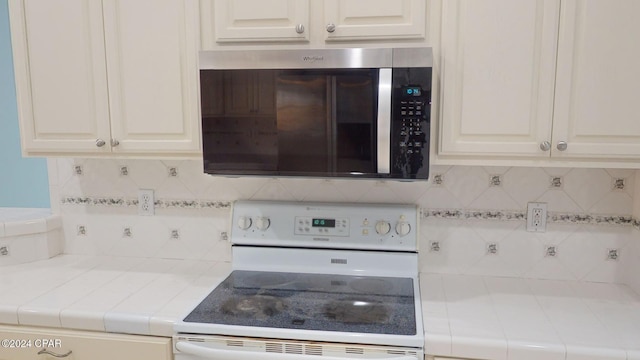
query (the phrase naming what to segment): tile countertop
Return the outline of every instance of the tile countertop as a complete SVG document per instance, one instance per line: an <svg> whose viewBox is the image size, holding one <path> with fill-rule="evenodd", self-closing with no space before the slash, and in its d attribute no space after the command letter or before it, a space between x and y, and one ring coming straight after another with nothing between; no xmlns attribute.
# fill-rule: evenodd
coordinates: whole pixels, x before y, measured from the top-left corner
<svg viewBox="0 0 640 360"><path fill-rule="evenodd" d="M560 359L565 360L621 359L640 360L640 296L622 285L508 278L421 274L422 307L425 324L426 354L496 360ZM230 263L205 261L62 255L45 261L0 267L0 323L165 336L171 336L173 323L197 304L213 287L224 279L231 268Z"/></svg>
<svg viewBox="0 0 640 360"><path fill-rule="evenodd" d="M640 360L640 295L624 285L562 281L453 275L421 274L422 306L426 341L425 352L433 355L498 360L596 360Z"/></svg>

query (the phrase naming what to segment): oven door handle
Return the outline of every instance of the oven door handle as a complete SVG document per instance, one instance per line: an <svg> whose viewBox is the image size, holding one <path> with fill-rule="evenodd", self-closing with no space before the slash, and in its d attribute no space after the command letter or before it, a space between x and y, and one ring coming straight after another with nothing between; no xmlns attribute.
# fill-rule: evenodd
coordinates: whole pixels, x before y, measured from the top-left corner
<svg viewBox="0 0 640 360"><path fill-rule="evenodd" d="M201 346L190 343L177 341L175 345L176 349L182 353L194 356L198 356L205 359L226 360L253 360L257 358L268 360L307 360L311 359L334 360L353 360L353 358L332 357L328 357L313 355L304 355L256 352L252 351L227 350L223 349L215 349ZM416 356L396 356L385 358L375 358L375 360L417 360Z"/></svg>

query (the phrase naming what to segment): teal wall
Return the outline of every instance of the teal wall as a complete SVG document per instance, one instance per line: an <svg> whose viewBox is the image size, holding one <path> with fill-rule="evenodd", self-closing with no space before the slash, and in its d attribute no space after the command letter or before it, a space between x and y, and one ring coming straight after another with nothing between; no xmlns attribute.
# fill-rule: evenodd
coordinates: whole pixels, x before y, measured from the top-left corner
<svg viewBox="0 0 640 360"><path fill-rule="evenodd" d="M7 0L0 0L0 207L21 207L44 208L50 207L46 159L23 158L21 154L13 68Z"/></svg>

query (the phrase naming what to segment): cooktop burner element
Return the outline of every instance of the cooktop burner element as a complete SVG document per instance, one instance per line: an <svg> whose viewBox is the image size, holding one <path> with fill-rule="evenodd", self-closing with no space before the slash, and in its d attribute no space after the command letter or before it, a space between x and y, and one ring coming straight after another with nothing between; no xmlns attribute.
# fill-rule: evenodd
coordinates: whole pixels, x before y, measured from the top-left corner
<svg viewBox="0 0 640 360"><path fill-rule="evenodd" d="M374 294L389 294L390 291L393 290L393 284L387 280L379 278L359 278L355 279L349 283L349 287L357 292L361 293Z"/></svg>
<svg viewBox="0 0 640 360"><path fill-rule="evenodd" d="M351 298L332 301L325 305L324 310L325 315L329 318L344 323L375 324L386 324L389 319L389 311L383 303L376 301L369 301L358 298Z"/></svg>
<svg viewBox="0 0 640 360"><path fill-rule="evenodd" d="M416 334L413 280L409 278L368 277L341 275L263 272L235 270L217 287L185 318L185 322L208 323L274 328L289 328L314 330L409 335ZM268 285L264 287L257 286L255 279L264 279ZM278 279L280 285L274 285L271 279Z"/></svg>
<svg viewBox="0 0 640 360"><path fill-rule="evenodd" d="M243 296L227 300L221 307L223 312L230 315L244 317L250 317L264 320L279 313L285 309L285 305L282 300L272 296L258 295L253 296Z"/></svg>

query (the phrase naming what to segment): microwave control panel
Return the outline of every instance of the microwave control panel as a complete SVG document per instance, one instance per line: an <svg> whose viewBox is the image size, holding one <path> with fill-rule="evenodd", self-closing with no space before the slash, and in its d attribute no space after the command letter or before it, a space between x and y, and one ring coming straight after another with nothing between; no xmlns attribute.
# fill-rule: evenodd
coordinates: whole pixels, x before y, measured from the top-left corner
<svg viewBox="0 0 640 360"><path fill-rule="evenodd" d="M424 179L428 178L429 158L430 116L431 74L431 68L409 68L405 69L394 69L393 80L392 126L391 173L404 178Z"/></svg>

